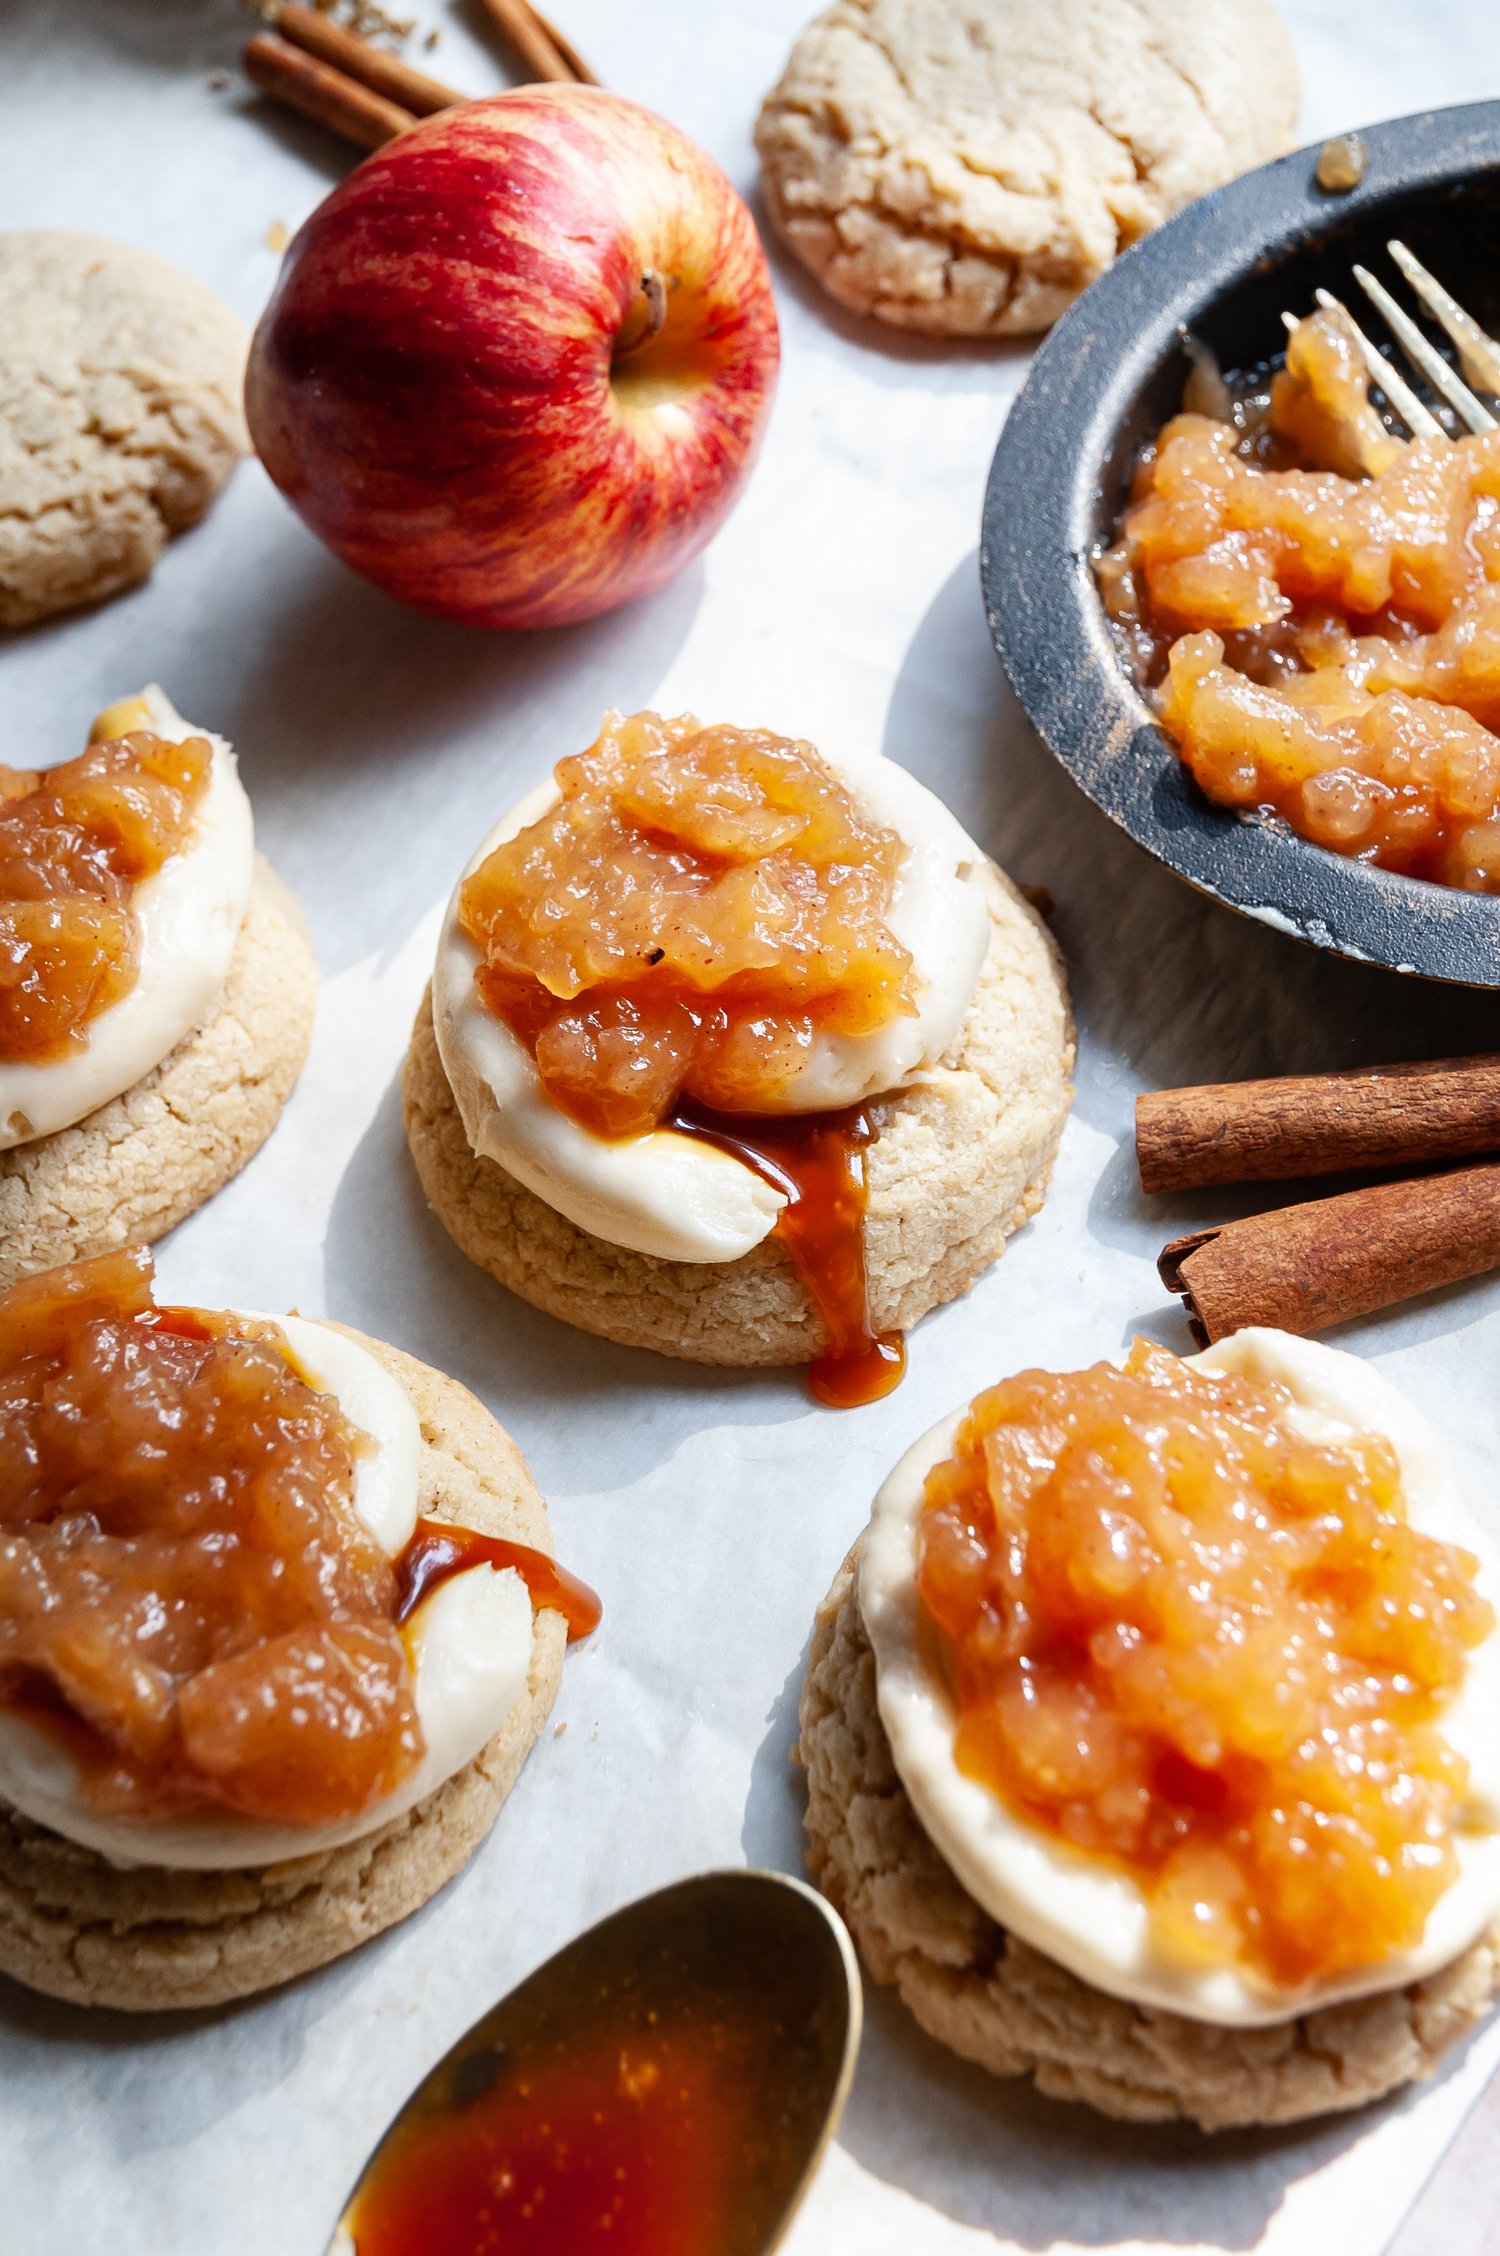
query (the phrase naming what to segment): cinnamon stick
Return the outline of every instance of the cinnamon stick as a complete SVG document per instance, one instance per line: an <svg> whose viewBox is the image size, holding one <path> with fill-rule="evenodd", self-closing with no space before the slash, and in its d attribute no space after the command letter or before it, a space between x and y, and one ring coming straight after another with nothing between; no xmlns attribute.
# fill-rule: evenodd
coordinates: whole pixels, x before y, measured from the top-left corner
<svg viewBox="0 0 1500 2256"><path fill-rule="evenodd" d="M377 148L417 123L415 114L274 34L257 34L248 41L243 58L246 74L260 90L364 149Z"/></svg>
<svg viewBox="0 0 1500 2256"><path fill-rule="evenodd" d="M1270 1325L1299 1335L1319 1330L1500 1267L1500 1163L1488 1163L1431 1176L1404 1179L1268 1212L1178 1239L1165 1246L1157 1265L1164 1285L1181 1296L1200 1345L1250 1325Z"/></svg>
<svg viewBox="0 0 1500 2256"><path fill-rule="evenodd" d="M1222 1183L1286 1179L1375 1167L1400 1167L1500 1150L1500 1053L1312 1075L1186 1088L1143 1095L1136 1103L1136 1144L1142 1188L1155 1193Z"/></svg>
<svg viewBox="0 0 1500 2256"><path fill-rule="evenodd" d="M537 80L562 83L571 82L598 85L600 81L565 36L525 0L480 0L481 5L504 37Z"/></svg>
<svg viewBox="0 0 1500 2256"><path fill-rule="evenodd" d="M300 0L285 0L269 19L281 37L416 116L430 115L470 98L419 71L399 57L384 50L315 9L300 4Z"/></svg>

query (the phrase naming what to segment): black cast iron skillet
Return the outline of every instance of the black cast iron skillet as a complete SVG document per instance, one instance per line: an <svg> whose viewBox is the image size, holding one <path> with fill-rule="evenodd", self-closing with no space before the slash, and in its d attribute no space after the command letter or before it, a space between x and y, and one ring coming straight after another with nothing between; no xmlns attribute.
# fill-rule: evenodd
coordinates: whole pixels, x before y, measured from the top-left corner
<svg viewBox="0 0 1500 2256"><path fill-rule="evenodd" d="M1404 117L1365 131L1368 161L1362 184L1343 196L1315 185L1316 148L1297 152L1203 197L1134 247L1077 301L1044 343L1007 421L993 462L984 507L981 574L992 638L1023 707L1043 739L1087 795L1141 845L1201 891L1317 946L1425 977L1480 987L1500 987L1500 897L1465 894L1338 857L1272 822L1215 808L1189 777L1113 646L1090 571L1089 552L1112 536L1139 447L1177 408L1188 367L1180 339L1184 328L1206 342L1226 371L1248 370L1281 352L1281 310L1311 311L1317 284L1363 308L1350 268L1362 261L1410 302L1384 244L1400 236L1492 333L1500 326L1500 103L1491 102Z"/></svg>

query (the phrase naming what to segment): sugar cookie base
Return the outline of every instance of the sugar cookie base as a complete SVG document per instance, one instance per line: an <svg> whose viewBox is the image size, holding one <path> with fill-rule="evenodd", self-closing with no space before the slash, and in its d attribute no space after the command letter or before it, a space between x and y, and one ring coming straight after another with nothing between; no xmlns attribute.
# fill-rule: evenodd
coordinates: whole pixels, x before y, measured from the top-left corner
<svg viewBox="0 0 1500 2256"><path fill-rule="evenodd" d="M488 1832L552 1706L560 1683L566 1633L560 1614L536 1612L528 1688L502 1729L470 1764L405 1815L364 1838L330 1851L258 1870L211 1872L119 1867L0 1804L0 1969L35 1989L72 2003L144 2011L214 2006L279 1984L344 1954L416 1910L465 1864ZM419 1511L552 1552L545 1505L514 1443L483 1406L457 1382L381 1342L350 1332L404 1385L419 1413L422 1436Z"/></svg>
<svg viewBox="0 0 1500 2256"><path fill-rule="evenodd" d="M317 965L296 903L266 864L259 859L240 936L218 999L202 1025L130 1089L70 1127L0 1154L0 1290L30 1273L130 1244L152 1242L202 1205L246 1164L272 1131L303 1064L311 1037L317 985Z"/></svg>
<svg viewBox="0 0 1500 2256"><path fill-rule="evenodd" d="M240 401L246 341L238 316L213 293L165 259L134 246L72 231L28 229L0 233L0 627L14 628L112 595L147 578L168 539L201 519L248 442Z"/></svg>
<svg viewBox="0 0 1500 2256"><path fill-rule="evenodd" d="M767 204L780 235L834 299L899 327L941 335L1000 336L1042 331L1132 242L1192 198L1290 147L1298 100L1296 56L1270 0L942 0L838 0L805 29L762 109L756 135Z"/></svg>
<svg viewBox="0 0 1500 2256"><path fill-rule="evenodd" d="M1226 2029L1120 2000L1090 1986L1003 1929L970 1898L923 1831L896 1773L876 1703L874 1659L858 1608L855 1547L817 1614L800 1708L799 1758L808 1773L808 1867L849 1925L869 1974L897 1989L918 2022L937 2040L998 2076L1027 2075L1053 2098L1086 2102L1107 2115L1135 2122L1187 2118L1207 2130L1285 2123L1364 2105L1431 2073L1443 2055L1485 2019L1500 1983L1500 1929L1494 1930L1447 1967L1407 1988L1324 2009L1272 2028Z"/></svg>
<svg viewBox="0 0 1500 2256"><path fill-rule="evenodd" d="M974 1000L951 1050L925 1083L872 1106L880 1131L868 1154L870 1192L864 1232L871 1312L876 1328L908 1330L932 1308L963 1293L1000 1252L1006 1237L1040 1207L1071 1098L1073 1034L1062 962L1041 920L1002 872L989 868L986 878L993 932ZM435 1045L429 998L423 998L402 1078L407 1136L428 1203L463 1252L524 1300L588 1332L688 1360L723 1366L789 1365L812 1360L825 1344L825 1328L795 1271L773 1239L729 1264L663 1260L610 1244L570 1222L469 1144Z"/></svg>

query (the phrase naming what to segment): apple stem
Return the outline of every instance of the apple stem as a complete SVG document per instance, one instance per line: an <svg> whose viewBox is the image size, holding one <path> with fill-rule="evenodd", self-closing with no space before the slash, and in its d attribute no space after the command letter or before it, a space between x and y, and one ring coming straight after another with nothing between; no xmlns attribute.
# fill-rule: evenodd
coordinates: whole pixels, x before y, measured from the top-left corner
<svg viewBox="0 0 1500 2256"><path fill-rule="evenodd" d="M616 351L616 359L636 351L660 333L666 318L668 286L662 274L652 266L642 272L640 289L644 304L644 322Z"/></svg>
<svg viewBox="0 0 1500 2256"><path fill-rule="evenodd" d="M654 267L644 269L640 278L639 295L633 299L624 324L618 336L611 356L613 364L617 365L654 339L661 331L665 323L669 293L672 286L664 275Z"/></svg>
<svg viewBox="0 0 1500 2256"><path fill-rule="evenodd" d="M647 326L638 342L644 343L655 337L663 327L667 308L667 285L661 273L656 268L648 268L642 273L641 288L647 306Z"/></svg>

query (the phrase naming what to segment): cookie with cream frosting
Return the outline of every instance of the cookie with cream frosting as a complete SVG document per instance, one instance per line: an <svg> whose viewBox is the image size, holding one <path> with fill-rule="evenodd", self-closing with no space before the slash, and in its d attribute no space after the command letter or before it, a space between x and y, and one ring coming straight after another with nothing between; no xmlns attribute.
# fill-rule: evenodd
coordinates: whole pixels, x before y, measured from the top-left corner
<svg viewBox="0 0 1500 2256"><path fill-rule="evenodd" d="M1042 2091L1126 2120L1191 2119L1207 2129L1280 2123L1365 2104L1425 2075L1490 2012L1500 1984L1500 1854L1493 1822L1497 1788L1493 1725L1500 1637L1493 1627L1477 1647L1443 1724L1471 1771L1456 1874L1438 1898L1415 1945L1385 1964L1348 1970L1277 1999L1221 1961L1164 1949L1127 1874L1054 1838L955 1762L952 1691L937 1679L910 1573L916 1514L929 1475L953 1450L960 1420L948 1418L913 1447L882 1489L871 1528L843 1563L817 1616L799 1711L810 1869L849 1923L871 1975L896 1987L917 2020L939 2041L998 2075L1030 2075ZM1496 1562L1456 1502L1440 1449L1419 1414L1377 1373L1345 1354L1273 1333L1247 1332L1196 1361L1286 1384L1310 1435L1377 1433L1395 1448L1412 1525L1479 1551L1478 1588L1491 1602L1500 1591Z"/></svg>
<svg viewBox="0 0 1500 2256"><path fill-rule="evenodd" d="M58 1804L67 1781L0 1739L0 1969L35 1989L72 2002L141 2011L216 2005L283 1982L339 1956L408 1915L457 1873L483 1842L558 1694L567 1631L560 1613L538 1607L529 1617L510 1696L503 1698L475 1753L448 1742L464 1758L425 1785L418 1797L337 1837L304 1847L246 1825L228 1836L209 1818L195 1846L192 1827L169 1823L164 1839L180 1862L152 1861L151 1820L135 1820L133 1832L110 1831L111 1820ZM404 1461L394 1485L414 1484L408 1510L551 1555L546 1507L523 1460L498 1422L457 1382L396 1349L336 1325L287 1324L298 1356L325 1354L342 1403ZM382 1387L397 1400L368 1408Z"/></svg>
<svg viewBox="0 0 1500 2256"><path fill-rule="evenodd" d="M212 736L213 764L206 802L188 847L135 889L143 936L137 980L122 999L90 1021L83 1046L60 1062L0 1061L0 1290L18 1277L121 1245L155 1240L204 1203L254 1155L280 1117L311 1043L317 966L296 901L254 850L249 806L228 746ZM172 741L197 735L155 686L98 717L93 740L143 728Z"/></svg>
<svg viewBox="0 0 1500 2256"><path fill-rule="evenodd" d="M467 1256L530 1303L600 1336L699 1362L741 1366L809 1363L827 1350L828 1328L776 1229L784 1199L734 1156L677 1133L674 1122L618 1141L592 1133L554 1105L523 1045L475 993L477 951L461 929L456 896L445 921L432 988L419 1009L402 1079L408 1141L430 1206ZM932 1308L964 1292L1041 1202L1071 1098L1073 1032L1062 962L1041 918L918 781L886 759L816 755L907 844L909 881L890 918L907 936L924 1003L868 1045L816 1063L812 1105L864 1101L871 1126L862 1235L870 1324L876 1332L905 1331ZM470 864L544 815L557 793L544 785L499 825Z"/></svg>

